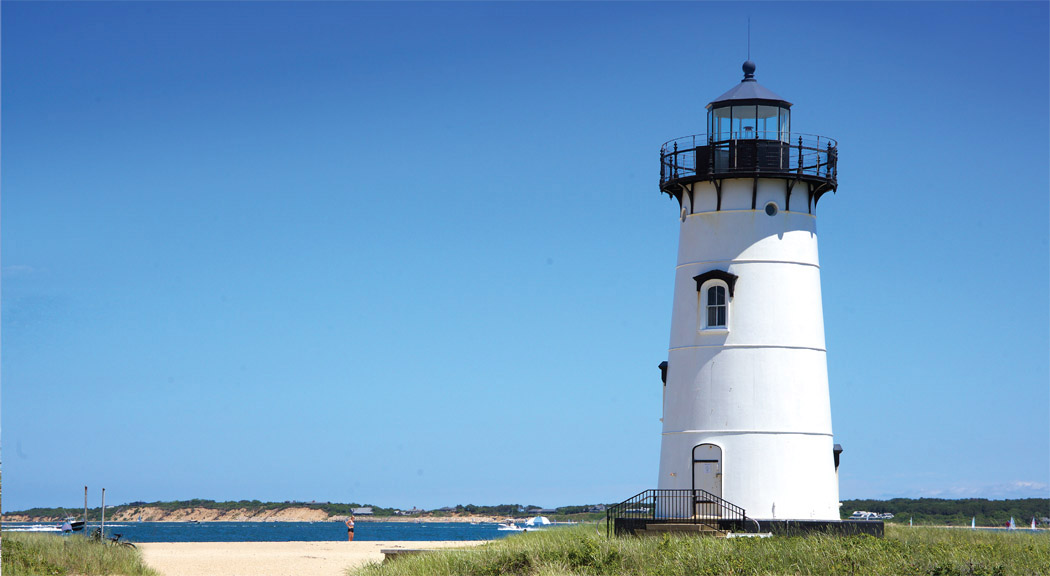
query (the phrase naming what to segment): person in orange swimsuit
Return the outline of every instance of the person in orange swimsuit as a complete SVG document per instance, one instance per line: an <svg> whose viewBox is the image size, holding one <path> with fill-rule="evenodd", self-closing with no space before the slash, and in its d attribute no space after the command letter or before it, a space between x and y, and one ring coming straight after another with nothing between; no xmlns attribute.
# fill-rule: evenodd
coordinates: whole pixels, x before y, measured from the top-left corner
<svg viewBox="0 0 1050 576"><path fill-rule="evenodd" d="M354 520L354 516L351 514L349 518L345 521L348 531L348 541L353 541L354 537L354 527L355 525Z"/></svg>

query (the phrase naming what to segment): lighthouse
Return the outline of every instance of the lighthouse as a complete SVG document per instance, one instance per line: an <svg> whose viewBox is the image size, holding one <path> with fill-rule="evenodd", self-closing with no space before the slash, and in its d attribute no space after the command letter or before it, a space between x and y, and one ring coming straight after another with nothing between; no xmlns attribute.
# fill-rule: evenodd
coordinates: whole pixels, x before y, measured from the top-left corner
<svg viewBox="0 0 1050 576"><path fill-rule="evenodd" d="M799 133L791 123L792 104L757 82L754 62L744 62L742 81L706 106L706 133L668 141L661 150L660 190L677 200L679 236L669 348L663 373L663 416L658 488L665 492L690 490L689 506L665 506L655 514L670 517L714 515L728 504L744 510L747 518L762 521L839 521L838 447L833 441L817 243L816 210L820 198L837 188L837 142L829 138Z"/></svg>

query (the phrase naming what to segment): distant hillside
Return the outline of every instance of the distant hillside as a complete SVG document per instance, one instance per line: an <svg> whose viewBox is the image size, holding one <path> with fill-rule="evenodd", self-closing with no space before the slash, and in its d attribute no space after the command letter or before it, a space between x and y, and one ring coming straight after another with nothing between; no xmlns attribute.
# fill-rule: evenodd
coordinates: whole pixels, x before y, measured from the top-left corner
<svg viewBox="0 0 1050 576"><path fill-rule="evenodd" d="M969 525L975 516L977 526L1004 526L1012 516L1019 525L1026 525L1035 517L1038 523L1042 518L1050 518L1050 499L1042 498L1003 500L973 499L939 499L929 498L913 499L897 498L888 500L843 500L841 511L843 518L850 516L853 511L885 512L894 513L894 518L890 522L907 524L911 518L916 525Z"/></svg>
<svg viewBox="0 0 1050 576"><path fill-rule="evenodd" d="M271 518L277 519L320 521L336 515L348 515L351 509L360 507L360 504L328 504L288 502L280 503L254 501L240 501L218 502L210 500L193 499L188 501L158 502L135 502L106 507L106 518L116 521L135 520L140 516L147 521L210 521L217 520L244 521L263 520ZM54 521L69 516L83 516L84 508L33 508L29 510L4 512L4 520ZM88 509L89 518L96 520L101 517L101 507ZM377 515L385 510L381 508L373 508Z"/></svg>

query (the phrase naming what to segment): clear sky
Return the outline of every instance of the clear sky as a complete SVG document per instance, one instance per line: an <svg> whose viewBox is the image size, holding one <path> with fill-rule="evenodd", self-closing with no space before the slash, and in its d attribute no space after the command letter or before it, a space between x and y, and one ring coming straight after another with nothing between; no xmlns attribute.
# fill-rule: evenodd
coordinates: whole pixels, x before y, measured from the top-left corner
<svg viewBox="0 0 1050 576"><path fill-rule="evenodd" d="M842 445L841 498L1047 496L1050 480L1049 62L1048 3L198 3L2 3L2 391L3 509L80 504L84 484L111 503L197 498L359 502L398 507L514 503L548 506L618 501L657 484L662 392L657 364L667 356L678 227L677 204L658 192L658 152L664 140L704 132L704 105L740 81L749 18L757 80L793 103L793 129L840 140L839 191L818 206L822 283L835 440Z"/></svg>

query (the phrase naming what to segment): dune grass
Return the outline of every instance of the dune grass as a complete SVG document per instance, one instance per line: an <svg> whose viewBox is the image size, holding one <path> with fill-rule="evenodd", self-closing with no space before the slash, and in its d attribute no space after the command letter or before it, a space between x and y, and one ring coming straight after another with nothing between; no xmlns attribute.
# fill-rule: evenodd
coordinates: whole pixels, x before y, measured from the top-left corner
<svg viewBox="0 0 1050 576"><path fill-rule="evenodd" d="M112 544L107 541L98 542L81 535L65 536L54 534L44 534L4 532L0 544L2 551L2 572L4 576L63 576L67 575L88 576L158 576L156 572L149 568L143 563L140 553L136 549Z"/></svg>
<svg viewBox="0 0 1050 576"><path fill-rule="evenodd" d="M987 532L953 529L886 526L886 538L865 536L837 537L822 535L795 537L720 539L681 536L609 538L593 525L520 534L473 549L436 552L367 566L346 572L353 576L490 575L512 574L526 576L585 575L897 575L975 576L1050 575L1050 534Z"/></svg>

